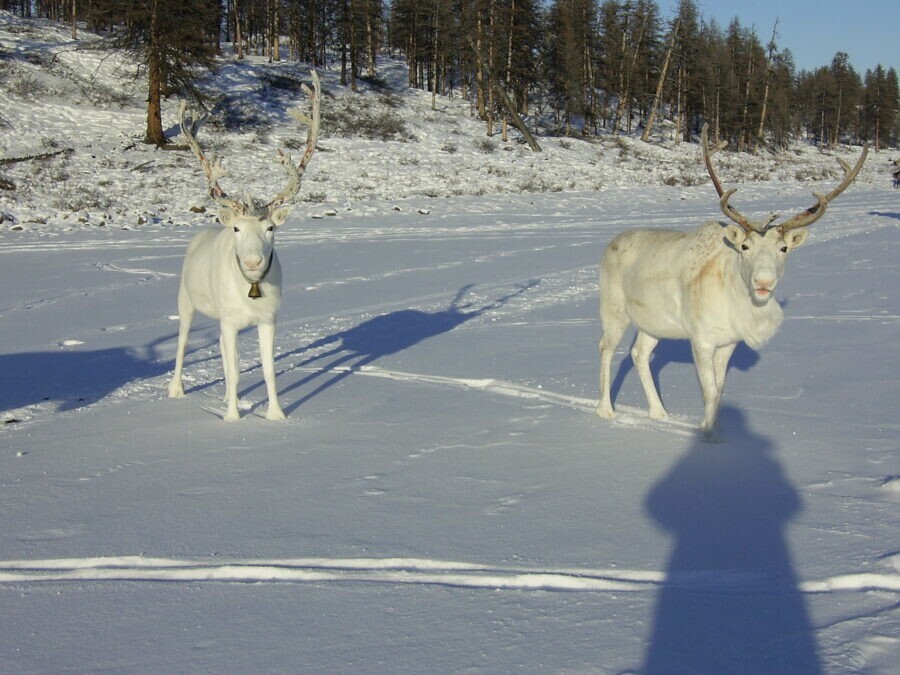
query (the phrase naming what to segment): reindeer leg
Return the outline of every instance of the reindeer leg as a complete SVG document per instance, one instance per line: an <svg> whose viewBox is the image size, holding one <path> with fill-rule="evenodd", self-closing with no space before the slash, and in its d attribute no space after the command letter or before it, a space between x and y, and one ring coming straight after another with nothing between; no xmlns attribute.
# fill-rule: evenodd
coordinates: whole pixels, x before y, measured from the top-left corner
<svg viewBox="0 0 900 675"><path fill-rule="evenodd" d="M237 330L235 326L223 321L220 325L220 344L225 376L225 396L226 410L223 420L232 421L239 419L237 403L238 369L237 346Z"/></svg>
<svg viewBox="0 0 900 675"><path fill-rule="evenodd" d="M178 304L179 318L179 330L176 351L175 365L172 378L168 388L168 396L176 399L184 396L182 377L184 357L194 313L194 308L183 286L179 290Z"/></svg>
<svg viewBox="0 0 900 675"><path fill-rule="evenodd" d="M648 404L649 417L653 419L662 419L668 416L659 396L658 391L652 377L649 363L651 355L659 340L640 330L631 351L635 368L642 384Z"/></svg>
<svg viewBox="0 0 900 675"><path fill-rule="evenodd" d="M718 409L720 392L716 377L714 358L716 348L692 342L692 351L699 380L704 403L704 417L701 428L707 440L716 440L715 427Z"/></svg>
<svg viewBox="0 0 900 675"><path fill-rule="evenodd" d="M275 323L261 323L257 326L262 369L267 391L268 403L266 419L274 421L284 420L285 416L279 403L275 380L274 351Z"/></svg>
<svg viewBox="0 0 900 675"><path fill-rule="evenodd" d="M614 410L611 399L611 363L616 349L621 340L628 325L628 321L622 317L605 316L603 319L604 331L599 344L600 359L599 400L596 412L601 418L611 419L614 415Z"/></svg>
<svg viewBox="0 0 900 675"><path fill-rule="evenodd" d="M724 346L717 349L714 356L714 362L715 374L718 391L718 398L720 403L723 392L728 366L731 357L738 343Z"/></svg>

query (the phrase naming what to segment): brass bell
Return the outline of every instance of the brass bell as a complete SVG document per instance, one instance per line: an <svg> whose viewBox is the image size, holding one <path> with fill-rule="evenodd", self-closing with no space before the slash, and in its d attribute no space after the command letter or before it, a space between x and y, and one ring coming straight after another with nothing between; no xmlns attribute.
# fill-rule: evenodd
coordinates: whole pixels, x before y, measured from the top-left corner
<svg viewBox="0 0 900 675"><path fill-rule="evenodd" d="M252 282L249 293L248 292L248 297L253 299L257 299L262 297L261 291L257 282Z"/></svg>

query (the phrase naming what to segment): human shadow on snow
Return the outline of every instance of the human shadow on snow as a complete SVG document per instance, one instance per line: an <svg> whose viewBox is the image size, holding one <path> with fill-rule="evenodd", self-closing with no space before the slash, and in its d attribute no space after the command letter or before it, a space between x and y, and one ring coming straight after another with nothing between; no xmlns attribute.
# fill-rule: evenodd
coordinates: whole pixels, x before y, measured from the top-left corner
<svg viewBox="0 0 900 675"><path fill-rule="evenodd" d="M719 414L730 433L726 444L709 444L700 437L646 497L645 509L657 525L671 533L674 541L664 583L658 595L651 637L643 673L787 673L802 675L821 673L815 638L803 595L800 591L785 535L786 525L801 509L800 498L775 458L775 448L771 440L747 428L741 411L724 406Z"/></svg>
<svg viewBox="0 0 900 675"><path fill-rule="evenodd" d="M0 370L5 384L0 389L0 410L7 411L51 401L58 402L57 411L65 411L91 405L121 387L135 381L163 374L171 368L171 362L158 361L156 345L171 339L171 335L156 340L141 350L123 347L94 350L67 349L58 351L35 351L0 355Z"/></svg>
<svg viewBox="0 0 900 675"><path fill-rule="evenodd" d="M281 355L275 360L279 361L325 348L324 352L316 354L292 366L291 369L304 368L313 365L319 366L317 370L280 391L280 396L317 382L316 387L285 407L288 414L361 368L383 357L400 352L427 339L450 331L464 323L503 306L515 297L524 293L539 283L535 280L519 286L513 291L480 307L474 307L472 303L463 303L464 297L472 287L472 283L460 288L448 308L432 312L415 309L405 309L378 316L363 322L352 328L328 336L299 349Z"/></svg>

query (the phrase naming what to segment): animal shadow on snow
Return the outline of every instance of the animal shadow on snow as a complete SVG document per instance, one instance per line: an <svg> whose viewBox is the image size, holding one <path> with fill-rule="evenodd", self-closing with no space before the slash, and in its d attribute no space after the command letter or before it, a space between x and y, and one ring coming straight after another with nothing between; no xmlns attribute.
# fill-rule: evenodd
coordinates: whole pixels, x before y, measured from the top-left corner
<svg viewBox="0 0 900 675"><path fill-rule="evenodd" d="M888 212L871 211L867 214L869 215L895 219L900 220L900 213Z"/></svg>
<svg viewBox="0 0 900 675"><path fill-rule="evenodd" d="M280 355L276 361L323 349L325 350L294 365L289 369L297 369L317 365L318 370L290 385L279 393L283 395L321 380L314 389L285 407L285 412L290 413L306 402L360 369L383 357L400 352L427 339L452 330L462 324L501 307L538 284L534 280L519 286L513 291L480 307L474 307L472 303L463 303L464 297L472 287L471 283L461 288L447 308L432 312L415 309L405 309L378 316L363 322L352 328L328 336L299 349Z"/></svg>
<svg viewBox="0 0 900 675"><path fill-rule="evenodd" d="M65 411L91 405L121 387L135 381L161 375L171 369L171 363L161 362L157 359L156 345L172 338L168 336L158 339L141 350L123 347L94 350L69 349L58 351L39 351L0 355L0 370L5 384L0 389L0 411L12 410L50 401L58 402L57 411Z"/></svg>
<svg viewBox="0 0 900 675"><path fill-rule="evenodd" d="M821 672L814 633L803 595L799 589L785 534L788 522L801 511L801 500L775 458L776 450L771 441L747 428L741 411L727 406L719 411L731 430L728 444L712 445L699 439L647 495L644 507L655 524L669 532L674 540L663 586L657 596L653 627L644 669L645 673L790 673L800 675Z"/></svg>
<svg viewBox="0 0 900 675"><path fill-rule="evenodd" d="M665 339L660 341L656 347L651 358L650 366L655 385L662 396L662 390L659 384L659 374L666 365L673 363L694 364L690 341ZM741 341L737 346L729 363L728 370L735 368L742 371L747 371L754 367L760 359L759 354ZM627 375L634 367L630 351L621 361L617 372L611 384L611 398L615 401ZM700 393L698 388L697 393L699 398Z"/></svg>

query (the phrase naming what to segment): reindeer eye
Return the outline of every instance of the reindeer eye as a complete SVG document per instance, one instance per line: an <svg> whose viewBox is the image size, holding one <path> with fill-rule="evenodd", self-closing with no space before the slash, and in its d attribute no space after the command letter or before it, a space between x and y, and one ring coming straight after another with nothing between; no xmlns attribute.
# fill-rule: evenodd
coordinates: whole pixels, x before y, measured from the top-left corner
<svg viewBox="0 0 900 675"><path fill-rule="evenodd" d="M749 246L746 244L742 244L741 249L745 251L748 250L749 250Z"/></svg>
<svg viewBox="0 0 900 675"><path fill-rule="evenodd" d="M267 231L272 232L275 230L275 226L274 225L270 225L267 229Z"/></svg>
<svg viewBox="0 0 900 675"><path fill-rule="evenodd" d="M239 228L235 226L234 228L233 226L233 231L237 233L241 232L240 231Z"/></svg>
<svg viewBox="0 0 900 675"><path fill-rule="evenodd" d="M780 249L782 253L786 253L788 252L788 248L785 244L785 246L781 247L781 249Z"/></svg>

